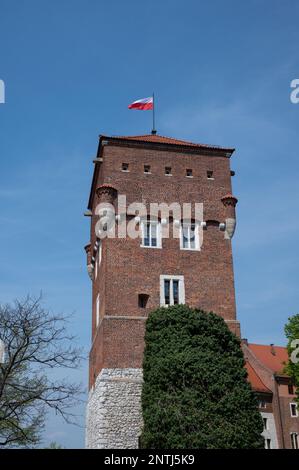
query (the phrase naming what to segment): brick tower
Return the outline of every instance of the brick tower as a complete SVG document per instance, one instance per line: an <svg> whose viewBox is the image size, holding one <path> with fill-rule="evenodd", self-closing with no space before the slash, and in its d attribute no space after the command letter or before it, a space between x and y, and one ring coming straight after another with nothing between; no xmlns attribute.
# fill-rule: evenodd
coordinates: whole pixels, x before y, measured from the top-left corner
<svg viewBox="0 0 299 470"><path fill-rule="evenodd" d="M235 227L235 207L237 199L232 195L230 161L234 149L193 143L155 135L123 137L111 137L101 135L97 152L87 214L91 219L90 242L86 247L88 271L92 281L92 343L89 362L89 397L87 409L87 424L86 443L89 448L136 448L142 424L140 402L145 320L151 311L161 305L183 303L217 313L224 318L233 332L240 334L239 325L236 316L231 240ZM101 238L96 231L98 220L114 210L115 227L121 224L135 224L141 235L135 238L127 235ZM188 203L192 205L191 217L184 227L182 218L170 212L168 217L162 214L154 218L148 215L150 203L164 204L170 206L175 203L181 207ZM203 204L203 212L201 220L195 217L193 206L197 203ZM133 205L136 201L148 210L136 212ZM171 235L175 226L179 232L178 239ZM167 227L170 231L170 236L164 238L163 231ZM126 200L120 207L119 199L125 196ZM99 205L108 210L98 209Z"/></svg>

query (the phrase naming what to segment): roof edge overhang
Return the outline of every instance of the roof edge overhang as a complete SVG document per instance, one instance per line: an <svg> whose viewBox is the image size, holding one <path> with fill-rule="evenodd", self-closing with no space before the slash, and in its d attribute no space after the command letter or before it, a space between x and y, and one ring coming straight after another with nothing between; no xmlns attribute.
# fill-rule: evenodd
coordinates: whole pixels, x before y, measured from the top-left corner
<svg viewBox="0 0 299 470"><path fill-rule="evenodd" d="M98 172L98 165L94 165L93 176L92 181L87 209L92 210L93 194L94 196L95 191L96 187L95 189L96 180ZM102 137L104 137L100 135L99 138L98 148L97 151L96 158L100 158L102 150Z"/></svg>
<svg viewBox="0 0 299 470"><path fill-rule="evenodd" d="M262 395L266 397L271 397L273 396L273 392L269 389L266 390L268 391L252 387L253 392L257 394Z"/></svg>
<svg viewBox="0 0 299 470"><path fill-rule="evenodd" d="M129 137L100 135L99 138L100 142L103 140L111 141L111 143L118 144L127 145L136 147L144 146L147 148L151 147L156 148L160 147L164 148L168 150L178 151L179 150L183 152L186 151L193 153L201 153L206 150L210 152L224 153L229 159L235 150L235 148L227 147L216 146L205 144L188 143L162 142L157 142L139 139L134 139Z"/></svg>
<svg viewBox="0 0 299 470"><path fill-rule="evenodd" d="M274 374L273 374L276 380L284 382L288 382L293 379L292 378L291 376L281 371L279 372L274 372Z"/></svg>

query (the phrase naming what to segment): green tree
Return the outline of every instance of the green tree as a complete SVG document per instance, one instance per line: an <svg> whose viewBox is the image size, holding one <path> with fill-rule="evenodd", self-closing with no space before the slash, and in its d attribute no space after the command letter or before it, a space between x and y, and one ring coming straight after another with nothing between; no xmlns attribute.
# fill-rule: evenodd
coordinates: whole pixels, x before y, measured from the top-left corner
<svg viewBox="0 0 299 470"><path fill-rule="evenodd" d="M146 324L144 364L144 381L142 393L142 405L144 426L140 441L141 447L158 449L201 448L263 448L262 432L263 426L256 399L247 379L247 373L244 367L245 363L239 340L228 328L223 319L214 314L180 305L167 308L160 308L150 314Z"/></svg>
<svg viewBox="0 0 299 470"><path fill-rule="evenodd" d="M294 383L296 386L296 400L299 405L299 314L289 317L288 322L285 326L285 332L288 342L287 346L289 358L289 362L285 367L285 372L292 378Z"/></svg>

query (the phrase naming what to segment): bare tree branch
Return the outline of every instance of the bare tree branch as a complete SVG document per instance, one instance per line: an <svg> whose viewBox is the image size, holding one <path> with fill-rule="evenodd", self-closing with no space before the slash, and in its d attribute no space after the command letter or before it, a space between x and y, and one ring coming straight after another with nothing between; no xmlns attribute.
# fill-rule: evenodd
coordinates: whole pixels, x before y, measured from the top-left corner
<svg viewBox="0 0 299 470"><path fill-rule="evenodd" d="M70 383L66 380L51 380L45 371L60 368L77 369L83 356L82 351L74 345L75 337L67 332L67 325L71 316L52 314L43 308L41 302L41 296L35 299L28 296L24 301L16 301L14 305L0 305L0 338L5 346L5 362L0 365L0 446L21 446L26 447L36 445L39 441L44 424L46 411L52 409L68 423L76 423L75 416L71 411L81 400L82 386L78 384Z"/></svg>

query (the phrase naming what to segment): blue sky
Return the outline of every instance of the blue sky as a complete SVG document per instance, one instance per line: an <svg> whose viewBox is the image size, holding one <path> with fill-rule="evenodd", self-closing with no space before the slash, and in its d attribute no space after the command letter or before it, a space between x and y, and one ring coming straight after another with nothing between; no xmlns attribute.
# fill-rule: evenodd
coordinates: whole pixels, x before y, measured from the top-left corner
<svg viewBox="0 0 299 470"><path fill-rule="evenodd" d="M87 352L90 339L90 282L86 273L84 246L89 238L89 221L82 216L86 206L99 133L130 135L148 133L151 127L151 113L127 110L128 102L151 95L155 89L157 103L157 127L160 134L202 142L236 147L231 166L236 172L233 182L234 194L239 198L237 230L233 241L237 307L243 335L251 341L284 344L283 326L288 316L298 312L298 233L299 167L298 158L299 136L299 106L290 102L290 81L299 77L298 30L299 4L294 0L250 0L246 2L235 0L153 0L149 2L133 0L0 0L0 78L6 83L6 103L0 107L0 302L9 302L28 293L36 295L43 290L45 307L53 311L74 312L73 329ZM83 447L84 429L66 425L57 417L51 415L45 433L45 443L55 440L69 447ZM87 367L85 363L83 369L70 375L87 383ZM84 408L80 408L82 426Z"/></svg>

